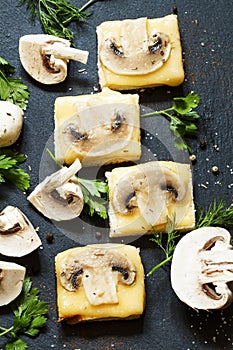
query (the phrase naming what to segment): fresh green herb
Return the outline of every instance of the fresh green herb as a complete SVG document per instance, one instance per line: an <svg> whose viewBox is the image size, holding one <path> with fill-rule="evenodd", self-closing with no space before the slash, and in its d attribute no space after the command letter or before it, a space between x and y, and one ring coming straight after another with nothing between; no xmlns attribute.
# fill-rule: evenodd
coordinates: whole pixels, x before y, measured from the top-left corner
<svg viewBox="0 0 233 350"><path fill-rule="evenodd" d="M86 21L89 13L85 11L88 7L95 3L98 0L90 0L80 8L72 5L69 1L65 0L19 0L19 6L26 5L32 19L34 20L38 17L43 27L44 33L67 39L73 44L74 42L74 32L67 27L72 21L77 23Z"/></svg>
<svg viewBox="0 0 233 350"><path fill-rule="evenodd" d="M11 102L17 105L24 110L26 109L28 102L29 96L28 87L22 83L21 79L19 78L12 78L8 76L14 74L15 70L14 66L13 66L9 63L4 58L0 57L0 99L2 100Z"/></svg>
<svg viewBox="0 0 233 350"><path fill-rule="evenodd" d="M33 337L37 336L40 332L41 328L45 326L47 318L45 316L48 311L48 303L39 300L38 296L39 292L37 288L32 288L32 283L29 277L26 277L23 284L23 288L21 293L17 299L11 303L12 311L14 315L13 325L10 328L0 327L1 332L0 337L10 334L11 335L10 339L6 342L6 350L23 350L28 349L27 343L19 338L21 334Z"/></svg>
<svg viewBox="0 0 233 350"><path fill-rule="evenodd" d="M178 240L179 235L177 231L175 231L175 219L173 220L168 219L168 221L166 231L166 239L164 233L155 231L153 233L154 237L150 239L152 241L160 248L162 249L165 255L165 259L161 262L156 265L148 272L148 276L152 274L158 269L166 264L172 260L173 254L174 251Z"/></svg>
<svg viewBox="0 0 233 350"><path fill-rule="evenodd" d="M97 179L91 180L84 179L77 176L77 178L80 184L82 189L85 206L84 210L88 215L93 216L95 213L103 219L107 219L107 210L106 205L108 202L107 198L108 196L108 185L105 181ZM62 168L63 166L54 156L48 148L47 151L51 158Z"/></svg>
<svg viewBox="0 0 233 350"><path fill-rule="evenodd" d="M30 177L28 173L24 170L19 167L19 164L23 163L26 159L26 156L10 149L0 149L0 183L2 183L8 180L21 190L23 191L27 190L30 186Z"/></svg>
<svg viewBox="0 0 233 350"><path fill-rule="evenodd" d="M181 97L173 98L173 103L172 107L164 110L151 112L152 113L143 114L142 117L152 116L157 115L162 115L166 117L170 120L170 128L175 136L175 145L179 150L187 149L192 154L192 149L184 139L186 137L192 137L196 136L197 131L197 127L196 123L200 116L197 112L192 110L198 107L200 100L200 96L194 92L190 92L186 97Z"/></svg>
<svg viewBox="0 0 233 350"><path fill-rule="evenodd" d="M200 206L197 214L198 217L196 221L195 229L203 227L216 226L226 227L233 226L233 204L226 206L225 201L221 200L218 205L215 199L209 206L206 211ZM153 231L154 238L150 239L159 247L164 251L165 255L165 259L150 270L148 274L149 275L156 271L156 270L172 260L173 254L176 246L178 242L179 236L178 232L174 230L175 226L175 220L172 221L168 220L167 233L167 239L165 242L164 233Z"/></svg>
<svg viewBox="0 0 233 350"><path fill-rule="evenodd" d="M233 204L226 206L226 205L225 201L221 200L218 205L215 199L214 202L210 204L208 208L205 213L204 207L203 209L199 207L198 214L198 219L196 224L196 228L206 227L211 226L219 226L226 227L233 226Z"/></svg>

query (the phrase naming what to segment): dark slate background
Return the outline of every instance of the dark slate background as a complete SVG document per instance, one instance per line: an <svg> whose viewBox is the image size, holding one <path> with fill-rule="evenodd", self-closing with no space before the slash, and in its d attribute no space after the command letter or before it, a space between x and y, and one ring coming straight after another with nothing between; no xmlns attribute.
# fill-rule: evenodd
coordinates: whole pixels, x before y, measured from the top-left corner
<svg viewBox="0 0 233 350"><path fill-rule="evenodd" d="M17 1L0 2L0 54L16 67L15 77L21 76L24 82L28 85L31 96L25 118L23 132L18 143L18 149L27 154L28 158L24 168L31 167L31 191L39 181L39 170L40 160L46 143L53 132L53 103L57 96L95 93L98 89L98 80L96 62L96 44L95 27L103 21L146 16L150 18L163 16L173 12L173 6L177 5L186 77L184 84L176 88L164 87L148 90L140 93L140 104L157 110L170 106L172 97L186 95L191 89L200 94L201 102L198 110L202 117L199 123L199 133L197 139L191 141L192 148L197 157L197 162L192 166L194 179L194 189L195 201L206 207L214 198L226 200L229 205L232 200L233 179L232 144L232 55L232 14L232 0L204 1L132 0L108 0L97 2L92 8L93 14L88 18L88 23L72 27L75 31L75 42L78 47L91 51L85 73L77 73L82 66L76 62L70 63L68 80L59 85L50 87L39 84L29 77L20 64L18 53L18 40L22 35L42 32L39 22L33 24L25 7L17 7ZM35 339L28 339L29 349L106 350L145 350L166 350L172 348L176 350L212 349L220 350L233 348L233 306L223 311L208 313L202 311L198 313L180 302L171 289L169 273L169 268L158 270L152 277L146 277L147 303L145 313L139 320L81 324L73 326L57 323L54 257L60 251L76 246L76 242L65 235L48 220L43 217L27 202L25 194L8 185L1 185L0 192L1 210L8 204L18 206L28 216L35 227L39 227L39 234L43 243L43 248L22 259L1 257L1 259L20 263L26 266L35 286L40 289L41 298L49 302L49 311L47 325L41 335ZM141 247L141 254L146 272L163 258L162 252L151 243L147 235L132 243ZM146 147L157 154L157 159L165 159L166 155L160 145L156 146L155 139L143 141ZM0 325L11 326L12 316L8 307L0 309ZM154 120L142 120L142 127L155 133ZM46 232L53 232L56 241L50 245L46 240ZM211 168L216 164L219 168L219 175L212 174ZM207 143L207 150L201 150L199 144L204 139ZM0 349L4 349L4 339L0 339ZM84 1L74 1L74 5L82 5ZM219 151L215 151L215 145L219 146Z"/></svg>

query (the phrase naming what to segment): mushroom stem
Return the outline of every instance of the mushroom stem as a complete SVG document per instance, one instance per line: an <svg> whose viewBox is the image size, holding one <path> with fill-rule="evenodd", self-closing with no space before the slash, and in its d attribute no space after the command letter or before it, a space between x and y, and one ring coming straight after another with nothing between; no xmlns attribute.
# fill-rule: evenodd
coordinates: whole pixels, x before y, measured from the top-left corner
<svg viewBox="0 0 233 350"><path fill-rule="evenodd" d="M42 54L47 55L52 55L56 58L60 59L73 60L78 61L84 64L86 64L88 59L89 52L88 51L67 47L62 44L58 43L54 43L51 45L47 45L46 47L42 48Z"/></svg>

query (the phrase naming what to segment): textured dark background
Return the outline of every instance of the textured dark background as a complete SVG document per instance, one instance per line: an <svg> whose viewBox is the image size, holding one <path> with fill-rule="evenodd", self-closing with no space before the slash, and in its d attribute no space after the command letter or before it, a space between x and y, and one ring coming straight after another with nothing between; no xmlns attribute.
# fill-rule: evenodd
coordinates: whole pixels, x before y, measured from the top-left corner
<svg viewBox="0 0 233 350"><path fill-rule="evenodd" d="M193 167L195 201L206 207L213 199L225 199L229 205L232 199L233 180L232 143L232 60L233 54L232 23L233 0L205 1L130 0L107 0L98 2L92 7L93 15L89 17L88 23L75 28L75 42L79 47L90 51L89 61L85 73L78 73L78 69L82 68L78 62L71 62L69 70L69 78L59 86L48 87L38 84L30 78L21 66L18 55L18 40L22 35L42 32L39 22L31 23L26 7L17 7L17 1L0 2L0 54L16 67L16 77L20 76L28 86L31 94L28 108L25 113L25 120L23 132L19 142L18 148L29 156L24 168L31 166L31 190L35 187L39 179L39 164L46 143L53 131L53 109L54 99L58 96L91 93L98 91L98 81L96 63L96 43L95 28L102 21L146 16L150 18L163 16L172 13L174 5L177 5L186 77L185 82L177 88L164 87L148 90L140 94L140 103L156 110L170 106L172 97L184 95L193 90L201 95L201 102L198 110L202 117L200 121L198 138L190 141L198 160ZM226 310L210 313L193 311L180 302L171 289L169 273L169 268L158 270L152 277L146 277L147 303L144 315L139 320L129 321L81 324L72 326L57 323L54 258L58 252L76 245L74 241L61 233L59 229L33 209L27 201L25 194L8 185L0 185L0 210L9 204L18 206L30 219L35 227L39 227L39 234L43 243L43 247L29 256L21 259L0 258L5 260L18 262L26 266L35 286L40 289L41 298L49 302L49 310L47 326L40 336L34 340L29 339L29 349L106 350L136 350L152 349L166 350L171 348L175 350L214 349L233 349L233 305ZM141 254L146 272L163 258L162 252L150 242L148 237L144 237L133 243L141 247ZM12 316L8 308L0 308L0 325L11 325ZM56 241L49 246L45 236L48 231L53 232ZM220 171L218 177L212 174L211 169L213 165L218 165ZM201 150L198 143L202 140L207 140L207 150ZM156 151L158 159L164 159L165 155ZM0 349L4 349L4 339L0 339ZM84 1L74 1L74 5L82 5ZM147 148L154 148L153 144L148 143ZM219 146L219 151L215 150L214 145Z"/></svg>

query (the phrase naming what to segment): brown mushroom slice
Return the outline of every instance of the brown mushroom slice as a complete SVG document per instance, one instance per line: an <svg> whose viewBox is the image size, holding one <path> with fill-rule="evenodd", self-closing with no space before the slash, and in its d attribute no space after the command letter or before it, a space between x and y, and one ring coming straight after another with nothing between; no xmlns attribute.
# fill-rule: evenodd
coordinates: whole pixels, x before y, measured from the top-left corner
<svg viewBox="0 0 233 350"><path fill-rule="evenodd" d="M22 128L23 124L24 116L23 110L18 106L10 102L6 101L0 101L0 148L2 147L6 147L10 146L15 143L18 139L20 135Z"/></svg>
<svg viewBox="0 0 233 350"><path fill-rule="evenodd" d="M34 228L28 219L18 208L11 206L7 206L0 214L0 254L7 256L20 257L24 256L30 253L35 250L41 245L41 241Z"/></svg>
<svg viewBox="0 0 233 350"><path fill-rule="evenodd" d="M187 234L178 242L173 257L171 269L171 281L172 287L179 299L194 309L201 309L208 310L225 308L232 302L233 298L232 291L228 285L229 282L233 281L233 248L230 244L231 236L227 230L219 227L204 227L195 230Z"/></svg>
<svg viewBox="0 0 233 350"><path fill-rule="evenodd" d="M169 59L171 50L171 43L167 34L158 32L153 32L150 37L148 37L147 28L147 18L140 18L138 19L130 20L128 19L123 21L120 31L116 37L116 32L114 38L110 33L108 38L101 44L99 52L100 59L104 66L114 73L121 75L142 75L151 73L157 70L164 65L165 62Z"/></svg>
<svg viewBox="0 0 233 350"><path fill-rule="evenodd" d="M11 302L18 297L18 296L21 292L23 287L23 283L25 276L26 271L25 267L19 265L15 263L0 261L0 306L8 305Z"/></svg>
<svg viewBox="0 0 233 350"><path fill-rule="evenodd" d="M117 212L121 214L132 214L133 210L137 208L149 226L154 226L158 221L165 222L168 215L167 206L169 202L176 202L180 201L184 198L186 191L184 183L181 177L176 174L169 169L160 167L159 163L154 162L144 163L144 164L131 167L131 171L127 173L127 178L123 177L116 186L113 192L113 196L112 205Z"/></svg>
<svg viewBox="0 0 233 350"><path fill-rule="evenodd" d="M133 284L136 278L136 270L134 264L127 256L116 249L111 249L97 246L95 247L87 246L86 249L74 252L67 258L63 260L61 265L60 282L65 289L69 291L74 292L82 285L85 291L86 296L91 305L112 304L118 303L117 288L118 283L129 285Z"/></svg>
<svg viewBox="0 0 233 350"><path fill-rule="evenodd" d="M19 54L21 62L25 70L36 80L44 84L56 84L65 80L67 73L67 64L70 59L79 61L86 64L88 57L88 52L72 48L70 48L70 41L52 35L42 34L35 34L33 35L26 35L20 38L19 43Z"/></svg>
<svg viewBox="0 0 233 350"><path fill-rule="evenodd" d="M38 210L45 216L56 221L69 220L73 219L79 216L83 208L84 204L83 196L81 188L77 179L74 175L81 169L81 164L78 158L70 167L64 167L56 172L45 178L34 190L27 198L36 208Z"/></svg>

